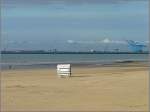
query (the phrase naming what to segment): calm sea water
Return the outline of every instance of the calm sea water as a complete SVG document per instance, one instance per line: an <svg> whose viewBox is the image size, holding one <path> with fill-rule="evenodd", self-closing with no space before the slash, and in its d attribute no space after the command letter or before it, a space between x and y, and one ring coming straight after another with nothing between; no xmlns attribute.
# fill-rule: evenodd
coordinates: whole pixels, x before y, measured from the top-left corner
<svg viewBox="0 0 150 112"><path fill-rule="evenodd" d="M89 63L95 64L99 64L110 63L118 61L147 61L148 59L148 54L2 54L2 58L1 62L2 64L2 68L9 68L7 67L11 65L16 66L33 66L31 67L35 66L39 66L43 67L51 65L51 66L60 63L64 63L81 64L85 63L87 64L91 64Z"/></svg>
<svg viewBox="0 0 150 112"><path fill-rule="evenodd" d="M136 61L140 60L138 61L144 61L148 59L148 54L2 54L2 63L46 63L69 62L96 62L115 61L120 60L124 61L129 60Z"/></svg>

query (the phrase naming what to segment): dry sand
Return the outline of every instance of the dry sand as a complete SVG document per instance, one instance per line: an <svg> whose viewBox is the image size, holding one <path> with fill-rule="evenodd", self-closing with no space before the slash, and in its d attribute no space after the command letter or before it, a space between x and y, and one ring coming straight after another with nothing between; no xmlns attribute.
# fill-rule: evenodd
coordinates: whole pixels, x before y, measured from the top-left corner
<svg viewBox="0 0 150 112"><path fill-rule="evenodd" d="M69 111L73 110L78 111L80 110L87 111L85 110L92 111L147 111L148 109L148 67L95 67L87 68L83 68L73 68L73 76L69 78L59 78L57 77L55 69L38 69L30 70L32 69L24 70L11 70L3 71L1 79L2 87L2 110L8 111L21 111L21 110L30 112L34 110L43 111L51 111L58 110Z"/></svg>

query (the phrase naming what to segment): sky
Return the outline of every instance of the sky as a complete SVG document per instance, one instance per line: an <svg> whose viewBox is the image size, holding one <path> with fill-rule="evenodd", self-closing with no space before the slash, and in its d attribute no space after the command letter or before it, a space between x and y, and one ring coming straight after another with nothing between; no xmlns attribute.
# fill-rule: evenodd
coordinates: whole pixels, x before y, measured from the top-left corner
<svg viewBox="0 0 150 112"><path fill-rule="evenodd" d="M1 31L2 35L2 47L6 49L14 50L19 49L30 50L37 49L50 50L48 49L70 50L85 50L103 48L100 46L107 46L103 44L111 44L120 46L120 48L125 44L124 41L129 39L131 40L138 41L143 43L148 41L148 0L2 0L2 9L1 13L2 23L2 27Z"/></svg>

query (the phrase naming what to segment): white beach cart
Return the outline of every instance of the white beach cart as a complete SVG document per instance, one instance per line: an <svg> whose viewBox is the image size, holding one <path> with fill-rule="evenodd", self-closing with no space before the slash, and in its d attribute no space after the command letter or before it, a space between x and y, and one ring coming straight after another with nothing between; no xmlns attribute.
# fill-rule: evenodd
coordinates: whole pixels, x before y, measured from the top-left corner
<svg viewBox="0 0 150 112"><path fill-rule="evenodd" d="M58 64L57 67L57 75L60 77L67 77L65 76L70 77L71 75L71 65L69 64Z"/></svg>

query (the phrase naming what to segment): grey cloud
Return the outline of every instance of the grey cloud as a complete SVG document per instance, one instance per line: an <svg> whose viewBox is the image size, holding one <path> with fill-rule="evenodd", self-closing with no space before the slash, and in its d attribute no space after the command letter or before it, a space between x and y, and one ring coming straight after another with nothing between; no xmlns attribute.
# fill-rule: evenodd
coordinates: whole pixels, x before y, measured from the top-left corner
<svg viewBox="0 0 150 112"><path fill-rule="evenodd" d="M70 44L126 44L126 42L125 41L117 40L110 40L109 38L105 38L105 39L98 41L79 41L71 40L67 40L67 43Z"/></svg>
<svg viewBox="0 0 150 112"><path fill-rule="evenodd" d="M9 45L10 44L18 45L23 44L33 44L33 42L31 41L16 41L10 40L12 41L6 41L5 43Z"/></svg>

